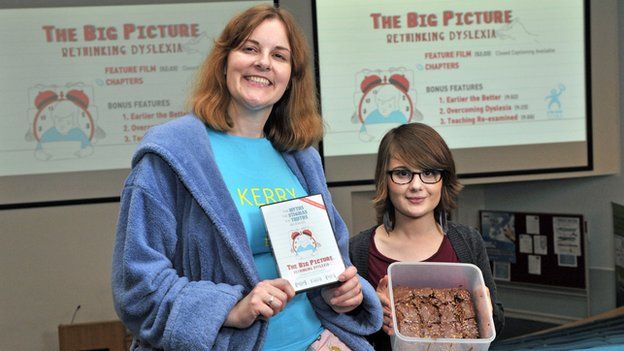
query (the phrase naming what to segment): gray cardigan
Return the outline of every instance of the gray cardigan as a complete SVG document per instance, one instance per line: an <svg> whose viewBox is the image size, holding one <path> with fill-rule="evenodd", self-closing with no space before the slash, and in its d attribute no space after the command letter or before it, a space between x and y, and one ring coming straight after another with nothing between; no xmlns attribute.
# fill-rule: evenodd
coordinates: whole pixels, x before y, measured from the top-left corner
<svg viewBox="0 0 624 351"><path fill-rule="evenodd" d="M504 325L504 312L502 304L498 301L495 283L493 279L488 256L480 233L475 229L459 224L448 222L447 232L446 233L461 263L472 263L479 267L482 272L485 283L490 291L491 298L493 305L493 317L497 335L500 335ZM372 235L378 225L363 231L350 239L349 250L349 254L352 262L362 277L368 280L368 262L369 254L368 249Z"/></svg>

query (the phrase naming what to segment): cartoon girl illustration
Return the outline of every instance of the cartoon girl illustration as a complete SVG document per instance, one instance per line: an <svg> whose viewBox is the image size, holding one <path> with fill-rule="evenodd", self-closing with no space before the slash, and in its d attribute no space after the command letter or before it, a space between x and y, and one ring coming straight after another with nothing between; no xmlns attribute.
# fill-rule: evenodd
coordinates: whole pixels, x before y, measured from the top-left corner
<svg viewBox="0 0 624 351"><path fill-rule="evenodd" d="M561 112L561 106L562 108L561 102L559 98L562 93L566 90L564 85L560 83L558 89L556 88L551 89L550 94L545 97L545 100L549 100L547 108L549 112Z"/></svg>

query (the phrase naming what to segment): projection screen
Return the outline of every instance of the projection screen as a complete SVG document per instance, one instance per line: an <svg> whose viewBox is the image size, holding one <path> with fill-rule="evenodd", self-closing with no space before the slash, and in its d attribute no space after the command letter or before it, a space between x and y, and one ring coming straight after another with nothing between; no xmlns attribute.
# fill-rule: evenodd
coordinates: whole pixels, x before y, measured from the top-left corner
<svg viewBox="0 0 624 351"><path fill-rule="evenodd" d="M129 168L132 153L150 126L166 122L185 114L185 103L195 72L212 47L214 39L233 15L251 6L268 1L222 1L214 2L141 4L110 6L70 6L15 8L0 9L0 104L0 204L6 204L118 197ZM16 6L28 6L28 0ZM87 1L90 5L103 2Z"/></svg>
<svg viewBox="0 0 624 351"><path fill-rule="evenodd" d="M450 1L345 1L317 0L315 7L321 105L327 129L322 148L328 183L336 185L371 181L378 143L387 130L404 123L420 122L433 126L444 138L452 150L462 178L587 170L592 168L588 58L586 38L586 6L583 0L523 0L501 1L492 0Z"/></svg>

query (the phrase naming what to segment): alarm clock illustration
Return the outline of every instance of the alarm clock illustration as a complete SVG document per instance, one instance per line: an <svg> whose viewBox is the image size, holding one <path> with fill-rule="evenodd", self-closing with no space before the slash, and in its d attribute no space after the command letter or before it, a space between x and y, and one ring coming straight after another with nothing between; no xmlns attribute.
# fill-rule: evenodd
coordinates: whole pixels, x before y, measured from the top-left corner
<svg viewBox="0 0 624 351"><path fill-rule="evenodd" d="M415 109L412 99L409 93L410 89L410 84L407 78L403 74L395 73L388 77L375 74L365 76L361 82L359 87L362 95L357 103L357 107L356 111L358 120L362 124L360 130L360 138L364 141L370 141L384 134L389 129L397 125L408 123L413 119Z"/></svg>
<svg viewBox="0 0 624 351"><path fill-rule="evenodd" d="M292 252L299 256L307 257L313 255L317 250L320 245L313 236L312 232L308 229L304 229L302 232L296 231L292 232L291 237L292 242L291 251Z"/></svg>
<svg viewBox="0 0 624 351"><path fill-rule="evenodd" d="M32 123L32 133L37 143L35 154L36 159L45 160L76 157L86 157L93 153L92 142L96 127L89 109L89 98L82 90L73 89L66 92L57 93L51 90L40 91L34 100L34 104L37 110Z"/></svg>

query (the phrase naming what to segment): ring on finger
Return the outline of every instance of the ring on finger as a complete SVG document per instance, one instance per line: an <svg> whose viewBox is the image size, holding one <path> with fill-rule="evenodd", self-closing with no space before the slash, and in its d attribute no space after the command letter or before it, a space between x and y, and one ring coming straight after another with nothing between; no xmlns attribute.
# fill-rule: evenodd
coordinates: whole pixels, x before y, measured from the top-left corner
<svg viewBox="0 0 624 351"><path fill-rule="evenodd" d="M270 295L270 297L267 302L268 305L271 306L272 306L274 300L274 296L272 295Z"/></svg>

